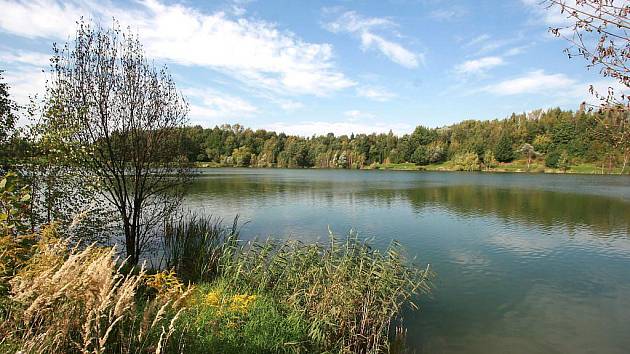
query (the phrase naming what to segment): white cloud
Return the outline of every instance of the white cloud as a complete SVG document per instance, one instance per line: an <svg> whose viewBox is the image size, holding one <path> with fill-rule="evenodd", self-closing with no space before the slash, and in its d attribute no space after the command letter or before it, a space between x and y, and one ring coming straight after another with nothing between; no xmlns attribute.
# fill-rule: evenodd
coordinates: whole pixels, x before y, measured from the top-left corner
<svg viewBox="0 0 630 354"><path fill-rule="evenodd" d="M520 41L525 38L521 35L514 36L507 39L500 39L494 38L488 34L482 34L473 38L464 45L464 47L474 49L477 55L480 55L491 52L510 44Z"/></svg>
<svg viewBox="0 0 630 354"><path fill-rule="evenodd" d="M0 66L7 71L2 74L9 86L9 93L12 100L22 106L28 105L31 97L43 93L46 81L50 56L39 52L19 51L15 51L3 48L0 54Z"/></svg>
<svg viewBox="0 0 630 354"><path fill-rule="evenodd" d="M108 23L112 17L118 19L123 27L128 25L139 33L149 56L183 65L205 67L225 73L240 80L245 84L274 91L280 94L306 94L323 95L352 86L354 82L337 69L333 61L332 45L325 43L308 43L290 32L281 30L274 23L243 18L233 19L222 12L207 14L181 4L164 4L156 0L141 0L132 8L121 8L112 3L81 3L74 1L60 2L53 0L29 0L20 2L0 0L4 15L0 17L0 30L24 37L39 37L65 40L75 29L74 21L82 15ZM51 17L64 21L50 21Z"/></svg>
<svg viewBox="0 0 630 354"><path fill-rule="evenodd" d="M415 68L425 61L423 53L415 53L402 45L393 41L386 39L383 35L375 33L379 28L384 29L396 27L397 25L389 19L383 18L379 18L365 17L353 11L347 11L338 17L335 21L325 24L325 28L334 33L346 32L355 35L360 39L362 49L367 50L374 49L380 52L392 61L407 68Z"/></svg>
<svg viewBox="0 0 630 354"><path fill-rule="evenodd" d="M597 106L604 103L593 94L592 95L589 91L590 86L593 86L594 92L605 98L607 96L609 89L612 89L615 97L619 98L623 93L626 97L629 93L627 87L617 81L610 79L602 79L596 81L583 83L579 83L570 88L565 91L558 92L561 98L569 102L585 102L589 104Z"/></svg>
<svg viewBox="0 0 630 354"><path fill-rule="evenodd" d="M353 122L355 122L361 119L372 119L376 116L370 113L364 112L357 110L350 110L343 113L347 118L348 116L348 121Z"/></svg>
<svg viewBox="0 0 630 354"><path fill-rule="evenodd" d="M534 13L538 21L542 20L542 22L549 26L555 26L562 27L568 25L570 22L568 18L569 16L567 12L563 13L561 11L561 7L555 3L547 2L543 2L539 0L522 0L522 3L531 9ZM577 4L576 0L566 0L567 5L578 8L582 6Z"/></svg>
<svg viewBox="0 0 630 354"><path fill-rule="evenodd" d="M30 100L29 98L37 95L41 95L43 92L47 78L47 73L31 67L21 67L16 69L7 71L3 73L3 77L9 85L9 93L12 100L23 106L27 105Z"/></svg>
<svg viewBox="0 0 630 354"><path fill-rule="evenodd" d="M396 94L381 88L375 87L357 87L357 96L364 97L376 101L383 102L391 100L392 98L396 97Z"/></svg>
<svg viewBox="0 0 630 354"><path fill-rule="evenodd" d="M528 45L524 46L522 46L511 48L505 52L504 56L515 56L524 53L526 48L530 46Z"/></svg>
<svg viewBox="0 0 630 354"><path fill-rule="evenodd" d="M601 103L594 95L589 92L589 87L592 85L595 91L605 96L610 88L614 89L615 97L620 97L620 95L629 93L627 87L611 79L602 79L594 81L579 81L569 77L563 73L547 74L542 70L535 70L518 77L506 80L490 85L486 86L474 92L485 92L499 96L526 95L542 95L547 98L546 107L559 106L571 107L576 108L582 101L596 106Z"/></svg>
<svg viewBox="0 0 630 354"><path fill-rule="evenodd" d="M304 105L300 102L289 100L281 100L279 103L280 107L284 110L290 112L298 110L304 107Z"/></svg>
<svg viewBox="0 0 630 354"><path fill-rule="evenodd" d="M542 94L555 93L559 90L565 90L576 84L576 81L561 73L557 74L547 74L542 70L535 70L516 78L505 80L495 84L484 87L482 90L493 94L503 96L525 94Z"/></svg>
<svg viewBox="0 0 630 354"><path fill-rule="evenodd" d="M432 19L439 21L454 21L466 16L468 12L464 8L460 7L451 7L449 8L445 8L431 11L429 15Z"/></svg>
<svg viewBox="0 0 630 354"><path fill-rule="evenodd" d="M36 52L17 51L11 52L9 50L3 49L4 53L0 53L0 62L8 63L13 64L22 64L29 65L42 68L46 68L50 64L50 60L51 56L47 54Z"/></svg>
<svg viewBox="0 0 630 354"><path fill-rule="evenodd" d="M501 57L495 56L490 56L484 57L478 59L470 60L464 62L455 66L455 72L462 75L479 74L483 74L488 70L497 66L503 65L504 61Z"/></svg>
<svg viewBox="0 0 630 354"><path fill-rule="evenodd" d="M474 46L481 43L488 41L491 37L489 34L483 34L479 35L470 40L465 46L468 47Z"/></svg>
<svg viewBox="0 0 630 354"><path fill-rule="evenodd" d="M205 89L186 88L181 91L188 99L193 98L194 101L200 103L194 103L190 105L190 116L192 121L201 122L209 120L216 121L224 121L230 119L236 119L251 116L259 111L259 109L247 101L239 97L224 94L213 90Z"/></svg>
<svg viewBox="0 0 630 354"><path fill-rule="evenodd" d="M5 70L3 77L9 86L9 93L12 100L22 106L29 104L30 98L43 93L48 74L46 69L50 63L50 56L40 52L22 51L3 48L0 54L0 67Z"/></svg>
<svg viewBox="0 0 630 354"><path fill-rule="evenodd" d="M386 133L391 130L396 134L401 135L407 133L413 129L412 125L400 123L396 124L388 123L379 123L375 124L369 123L347 122L304 121L294 123L278 122L270 125L267 129L279 132L284 132L288 134L303 136L322 135L332 132L336 135L350 135L351 133L358 134L363 133L367 134L376 133Z"/></svg>
<svg viewBox="0 0 630 354"><path fill-rule="evenodd" d="M56 1L46 0L17 1L13 0L0 0L0 7L2 10L2 16L0 16L0 28L2 31L29 38L49 38L66 39L69 34L75 29L75 23L81 16L86 14L85 9L76 3L68 2L61 3Z"/></svg>

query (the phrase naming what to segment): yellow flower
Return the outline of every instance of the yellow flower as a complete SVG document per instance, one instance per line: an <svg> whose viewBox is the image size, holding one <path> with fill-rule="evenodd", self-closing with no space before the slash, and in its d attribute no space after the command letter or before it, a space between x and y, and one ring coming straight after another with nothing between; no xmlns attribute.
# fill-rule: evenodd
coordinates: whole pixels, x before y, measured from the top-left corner
<svg viewBox="0 0 630 354"><path fill-rule="evenodd" d="M206 295L204 303L211 306L215 307L219 307L221 303L221 298L220 293L216 292L210 292Z"/></svg>
<svg viewBox="0 0 630 354"><path fill-rule="evenodd" d="M256 295L240 294L242 295L234 295L230 303L230 310L237 312L246 312L250 306L256 299Z"/></svg>
<svg viewBox="0 0 630 354"><path fill-rule="evenodd" d="M173 271L165 271L160 272L153 275L146 275L145 277L146 285L157 290L159 294L178 294L183 293L183 285L176 276L176 273Z"/></svg>

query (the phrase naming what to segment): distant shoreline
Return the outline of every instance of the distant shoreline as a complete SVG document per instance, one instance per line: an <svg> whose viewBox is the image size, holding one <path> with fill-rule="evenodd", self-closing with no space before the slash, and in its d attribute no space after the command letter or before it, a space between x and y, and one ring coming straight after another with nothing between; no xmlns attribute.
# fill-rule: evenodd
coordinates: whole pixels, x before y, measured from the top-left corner
<svg viewBox="0 0 630 354"><path fill-rule="evenodd" d="M545 167L540 163L532 163L528 170L526 162L520 161L516 161L511 163L503 163L494 168L466 171L455 168L453 164L448 162L439 164L421 165L417 165L413 163L387 164L374 164L357 169L351 170L370 170L436 172L477 172L500 173L518 173L541 174L571 174L594 175L630 175L630 168L626 168L623 174L620 174L621 168L615 167L610 170L605 167L603 174L601 167L590 164L581 164L572 166L565 171L564 170ZM291 168L267 166L237 166L223 165L219 163L209 162L194 162L194 168L232 168L255 169L261 168L274 169L291 169ZM296 169L312 169L347 170L344 168L301 167L296 167Z"/></svg>

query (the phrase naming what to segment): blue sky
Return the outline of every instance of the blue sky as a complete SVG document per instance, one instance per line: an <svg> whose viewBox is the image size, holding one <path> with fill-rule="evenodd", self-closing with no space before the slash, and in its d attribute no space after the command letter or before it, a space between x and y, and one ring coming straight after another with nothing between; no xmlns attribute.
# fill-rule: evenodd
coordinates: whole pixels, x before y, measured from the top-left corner
<svg viewBox="0 0 630 354"><path fill-rule="evenodd" d="M130 2L108 1L0 0L0 66L16 100L23 103L32 95L42 91L45 83L47 63L53 42L63 43L71 37L80 15L108 26L113 17L138 32L148 54L156 63L167 64L179 87L189 100L191 123L210 127L221 123L237 123L254 128L263 128L303 135L333 133L386 132L392 130L398 134L409 132L417 125L437 127L467 119L494 119L539 108L561 107L574 110L584 99L591 99L587 89L591 83L601 89L613 84L600 76L596 70L587 71L583 59L569 59L562 51L567 43L548 34L547 28L565 21L555 9L544 9L537 0L478 0L474 1L416 0L272 1L268 0L188 1L147 0Z"/></svg>

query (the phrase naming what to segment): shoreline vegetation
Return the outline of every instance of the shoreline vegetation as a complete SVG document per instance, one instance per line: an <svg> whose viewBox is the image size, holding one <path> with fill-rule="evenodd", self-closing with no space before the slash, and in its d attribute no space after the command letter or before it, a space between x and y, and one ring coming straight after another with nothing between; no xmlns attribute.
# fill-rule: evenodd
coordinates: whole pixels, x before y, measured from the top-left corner
<svg viewBox="0 0 630 354"><path fill-rule="evenodd" d="M159 248L166 262L159 268L128 267L115 247L81 246L62 236L56 225L45 226L40 231L21 236L18 241L5 237L0 238L0 317L0 352L48 353L71 352L94 353L249 353L270 352L305 353L315 352L362 353L390 352L405 346L401 318L404 308L417 309L414 300L430 291L433 274L429 267L418 267L406 258L400 245L394 241L385 251L376 250L353 234L340 238L330 233L328 242L304 244L298 241L254 240L246 242L239 239L237 218L231 227L224 226L217 218L190 216L165 224Z"/></svg>
<svg viewBox="0 0 630 354"><path fill-rule="evenodd" d="M536 172L557 173L623 174L629 173L630 148L611 128L628 119L628 112L612 110L592 112L581 108L575 112L557 108L512 115L504 119L486 120L466 120L447 126L432 128L418 125L411 133L397 135L392 132L384 133L337 135L331 133L306 137L228 124L208 128L189 126L183 128L183 149L188 162L198 167L243 167L377 169L442 171Z"/></svg>
<svg viewBox="0 0 630 354"><path fill-rule="evenodd" d="M505 173L526 173L535 174L539 173L552 174L577 174L600 175L621 175L622 168L618 167L608 168L599 166L589 163L585 163L569 166L565 169L544 167L544 163L531 163L528 169L527 161L516 160L509 163L501 163L492 168L481 168L467 171L472 172ZM444 162L446 163L433 164L422 166L411 163L377 163L356 169L357 170L374 170L397 171L415 171L438 172L459 172L466 171L452 162ZM200 168L218 169L223 168L238 168L238 167L212 162L195 162L193 167ZM339 168L303 167L302 169L341 169ZM630 170L623 171L623 175L630 175ZM240 167L255 169L259 167ZM262 168L279 168L271 166Z"/></svg>

